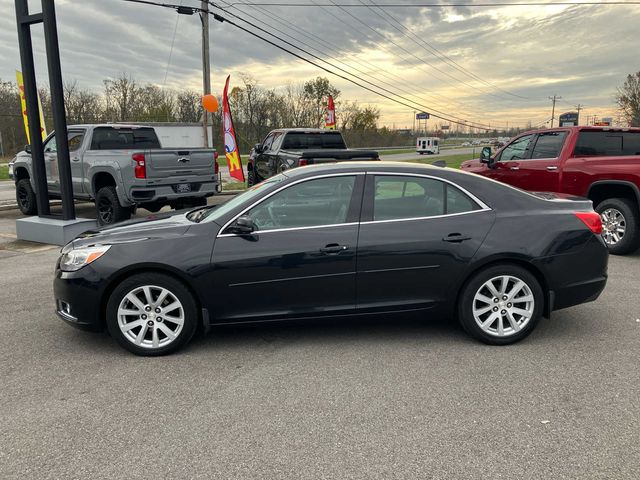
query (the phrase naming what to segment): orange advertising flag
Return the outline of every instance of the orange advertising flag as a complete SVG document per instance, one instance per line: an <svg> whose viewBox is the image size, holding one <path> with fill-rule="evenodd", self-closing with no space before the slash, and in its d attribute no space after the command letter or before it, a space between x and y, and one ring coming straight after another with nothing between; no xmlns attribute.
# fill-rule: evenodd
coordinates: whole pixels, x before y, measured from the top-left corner
<svg viewBox="0 0 640 480"><path fill-rule="evenodd" d="M325 123L325 128L334 130L336 129L336 125L335 108L334 101L331 95L328 97L327 108Z"/></svg>
<svg viewBox="0 0 640 480"><path fill-rule="evenodd" d="M230 76L227 76L223 94L223 133L225 148L225 154L229 170L230 176L242 182L245 182L245 177L237 144L236 137L228 100L228 89Z"/></svg>

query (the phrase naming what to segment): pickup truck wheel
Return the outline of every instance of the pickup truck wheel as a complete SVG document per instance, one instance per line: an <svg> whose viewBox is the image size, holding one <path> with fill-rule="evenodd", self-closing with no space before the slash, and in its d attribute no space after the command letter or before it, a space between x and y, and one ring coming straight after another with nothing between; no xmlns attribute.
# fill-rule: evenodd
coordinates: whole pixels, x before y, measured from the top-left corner
<svg viewBox="0 0 640 480"><path fill-rule="evenodd" d="M37 214L37 209L36 196L29 179L23 178L16 183L16 200L21 212L26 215L33 215Z"/></svg>
<svg viewBox="0 0 640 480"><path fill-rule="evenodd" d="M98 190L95 201L97 213L97 220L100 225L109 225L129 219L131 216L131 209L120 205L117 195L116 190L114 186L105 186Z"/></svg>
<svg viewBox="0 0 640 480"><path fill-rule="evenodd" d="M255 173L253 169L249 169L247 173L247 186L250 187L254 186L257 182L256 183Z"/></svg>
<svg viewBox="0 0 640 480"><path fill-rule="evenodd" d="M602 219L603 229L602 237L607 245L611 254L620 255L631 253L640 247L640 215L637 207L632 201L622 198L613 198L602 201L596 208Z"/></svg>

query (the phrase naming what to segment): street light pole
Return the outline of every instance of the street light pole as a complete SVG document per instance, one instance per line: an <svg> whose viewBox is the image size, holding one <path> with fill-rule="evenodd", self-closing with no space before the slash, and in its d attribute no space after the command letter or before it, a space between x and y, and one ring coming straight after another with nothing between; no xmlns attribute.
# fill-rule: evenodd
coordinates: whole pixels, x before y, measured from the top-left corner
<svg viewBox="0 0 640 480"><path fill-rule="evenodd" d="M202 26L202 52L203 74L203 95L207 95L211 93L210 68L209 26L209 4L207 0L202 0L200 15ZM209 147L208 123L208 112L203 109L203 128L205 148Z"/></svg>

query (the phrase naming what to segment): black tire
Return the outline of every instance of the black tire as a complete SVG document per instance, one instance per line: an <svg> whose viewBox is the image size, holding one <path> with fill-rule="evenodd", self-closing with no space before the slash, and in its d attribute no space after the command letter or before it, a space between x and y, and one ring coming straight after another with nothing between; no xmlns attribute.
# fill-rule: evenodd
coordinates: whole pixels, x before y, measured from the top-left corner
<svg viewBox="0 0 640 480"><path fill-rule="evenodd" d="M504 345L511 344L523 339L533 331L544 310L544 295L541 287L535 276L524 268L510 264L501 264L492 266L478 272L469 279L464 286L459 299L458 312L458 319L465 331L471 336L485 343L493 345ZM523 281L533 297L533 305L529 305L525 302L517 302L518 298L529 298L528 293L523 289L516 293L515 301L509 302L510 298L504 300L502 296L497 303L493 297L490 303L474 300L477 293L488 293L483 286L493 278L506 276ZM506 315L499 315L503 312L511 312L513 308L525 308L531 307L532 313L525 322L525 316L518 314L518 318L512 316L519 326L518 330L513 329ZM492 305L496 305L487 312L478 316L480 320L476 321L474 313L474 304L480 308L486 305ZM497 315L496 319L488 325L488 332L482 329L478 321L489 321L490 315ZM498 324L501 320L506 327L502 336L498 335ZM509 289L516 284L515 280L510 280L506 290L509 294ZM494 308L503 309L495 311Z"/></svg>
<svg viewBox="0 0 640 480"><path fill-rule="evenodd" d="M115 186L106 186L99 189L96 195L95 201L96 205L97 220L99 225L109 225L126 220L130 219L131 215L131 208L121 206L118 199Z"/></svg>
<svg viewBox="0 0 640 480"><path fill-rule="evenodd" d="M33 215L37 214L37 208L36 195L28 178L24 178L17 181L16 184L16 201L21 212L25 215Z"/></svg>
<svg viewBox="0 0 640 480"><path fill-rule="evenodd" d="M249 169L248 168L247 177L247 187L251 187L257 184L256 179L255 173L253 169L253 168Z"/></svg>
<svg viewBox="0 0 640 480"><path fill-rule="evenodd" d="M616 255L623 255L631 253L637 250L640 246L640 215L637 204L625 198L612 198L605 200L598 204L595 210L602 216L604 212L614 210L620 212L624 220L625 230L624 235L616 243L611 243L611 237L607 233L607 220L603 216L603 237L608 247L610 253Z"/></svg>
<svg viewBox="0 0 640 480"><path fill-rule="evenodd" d="M111 294L107 303L106 316L106 325L111 336L125 349L137 355L144 356L154 356L165 355L176 351L185 346L195 334L199 320L197 305L193 296L182 282L171 276L159 273L149 272L134 275L120 283ZM139 318L135 316L128 316L123 319L124 324L141 321L146 324L129 329L130 334L127 334L120 328L118 314L120 304L128 294L143 286L149 286L163 288L171 292L162 303L166 307L169 300L172 304L176 298L182 306L183 322L176 336L173 340L161 330L162 324L171 330L179 326L167 318L156 321L157 317L165 312L155 315L155 310L146 313L146 318ZM160 341L170 341L165 345L153 346L154 328ZM139 346L131 336L138 336L142 333L142 341ZM152 295L158 291L151 288ZM144 297L144 293L141 293L139 299ZM154 326L149 326L147 322L151 322ZM154 315L155 318L151 320L150 315Z"/></svg>

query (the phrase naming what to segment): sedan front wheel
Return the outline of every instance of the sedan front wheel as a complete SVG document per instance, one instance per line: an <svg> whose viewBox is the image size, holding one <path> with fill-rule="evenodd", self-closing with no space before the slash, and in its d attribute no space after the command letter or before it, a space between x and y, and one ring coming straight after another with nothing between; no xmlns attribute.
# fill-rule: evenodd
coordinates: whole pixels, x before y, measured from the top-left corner
<svg viewBox="0 0 640 480"><path fill-rule="evenodd" d="M187 343L195 333L198 317L196 303L191 293L181 282L170 276L157 273L145 273L132 276L116 287L108 301L107 310L107 326L110 333L124 348L138 355L149 356L163 355L176 351Z"/></svg>
<svg viewBox="0 0 640 480"><path fill-rule="evenodd" d="M513 343L522 339L532 331L542 314L544 298L542 290L535 276L525 269L515 265L497 265L486 269L473 276L463 289L458 314L462 326L470 335L488 344L501 345Z"/></svg>

